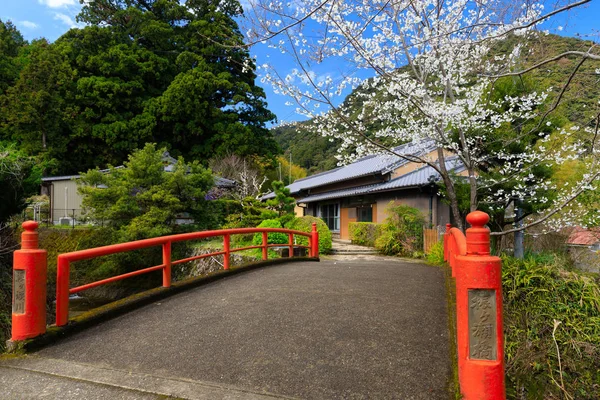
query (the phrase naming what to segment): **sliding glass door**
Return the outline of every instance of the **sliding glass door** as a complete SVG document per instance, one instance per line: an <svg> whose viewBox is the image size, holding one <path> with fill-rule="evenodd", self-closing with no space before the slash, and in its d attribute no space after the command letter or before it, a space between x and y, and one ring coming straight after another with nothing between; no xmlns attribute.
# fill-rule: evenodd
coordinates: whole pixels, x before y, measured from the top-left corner
<svg viewBox="0 0 600 400"><path fill-rule="evenodd" d="M319 209L320 215L331 231L339 231L340 227L340 208L338 202L333 204L327 204L321 205Z"/></svg>

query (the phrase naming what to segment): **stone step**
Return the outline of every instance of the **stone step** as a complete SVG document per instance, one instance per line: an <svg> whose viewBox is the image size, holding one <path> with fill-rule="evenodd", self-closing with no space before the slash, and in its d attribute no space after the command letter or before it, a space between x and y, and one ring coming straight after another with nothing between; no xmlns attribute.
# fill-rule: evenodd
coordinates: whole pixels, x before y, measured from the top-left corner
<svg viewBox="0 0 600 400"><path fill-rule="evenodd" d="M332 254L342 254L346 255L353 254L378 254L380 253L376 250L368 249L363 250L347 249L349 250L343 249L332 249Z"/></svg>

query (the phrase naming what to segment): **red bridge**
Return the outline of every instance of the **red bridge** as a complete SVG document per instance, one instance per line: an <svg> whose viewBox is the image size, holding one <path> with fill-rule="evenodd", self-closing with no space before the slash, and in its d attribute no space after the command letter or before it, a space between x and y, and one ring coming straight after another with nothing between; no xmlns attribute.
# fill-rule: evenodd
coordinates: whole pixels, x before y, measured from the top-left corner
<svg viewBox="0 0 600 400"><path fill-rule="evenodd" d="M490 256L486 214L475 212L466 219L473 225L465 234L450 226L444 238L445 254L456 282L442 269L416 261L382 257L319 260L318 235L314 226L312 233L270 228L257 228L199 232L148 239L59 255L57 262L56 324L46 327L46 251L38 249L37 223L25 222L21 250L15 251L12 351L26 350L28 355L0 361L0 390L4 398L188 398L192 399L333 398L395 398L446 399L459 389L466 399L504 399L500 271L499 258ZM76 287L69 287L70 266L72 262L154 246L162 246L163 264ZM69 320L68 309L69 295L97 286L161 270L163 286ZM224 255L224 270L206 278L171 284L171 266L215 255ZM171 259L171 243L217 236L223 239L222 251L179 260ZM289 239L286 249L291 257L295 248L305 248L309 256L268 261L268 247L281 246L268 244L268 232L286 233ZM229 257L232 252L261 248L263 263L229 269ZM232 249L231 235L261 233L262 245ZM456 284L456 316L448 306ZM307 245L295 245L299 236L306 237ZM458 366L459 383L454 380L453 364Z"/></svg>

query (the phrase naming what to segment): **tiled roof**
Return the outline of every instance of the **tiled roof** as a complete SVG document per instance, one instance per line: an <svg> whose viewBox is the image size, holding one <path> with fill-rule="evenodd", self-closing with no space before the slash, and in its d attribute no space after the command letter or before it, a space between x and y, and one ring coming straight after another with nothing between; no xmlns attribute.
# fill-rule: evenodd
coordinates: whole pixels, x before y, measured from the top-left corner
<svg viewBox="0 0 600 400"><path fill-rule="evenodd" d="M351 164L318 174L297 180L287 187L292 194L308 189L375 174L384 174L392 171L402 165L408 163L408 161L395 155L387 153L371 155L362 158ZM431 141L426 141L417 143L408 143L394 148L395 153L410 155L421 155L429 153L435 149L435 143ZM274 193L269 193L262 197L263 201L274 197Z"/></svg>
<svg viewBox="0 0 600 400"><path fill-rule="evenodd" d="M600 242L600 229L585 229L580 227L576 227L569 236L567 240L567 245L573 245L590 246L596 243Z"/></svg>
<svg viewBox="0 0 600 400"><path fill-rule="evenodd" d="M235 186L236 182L232 180L216 176L214 176L215 186L222 188L231 188ZM66 176L45 177L41 178L41 182L48 182L68 180L78 179L81 178L81 175L68 175ZM170 164L164 167L165 172L173 172L173 164ZM104 169L99 171L105 173L110 172L110 169ZM116 169L126 168L123 166L117 166Z"/></svg>
<svg viewBox="0 0 600 400"><path fill-rule="evenodd" d="M324 200L342 198L357 195L388 191L411 187L417 187L427 185L432 181L438 181L440 178L439 174L430 166L425 166L416 170L389 181L382 183L346 189L337 190L313 195L297 200L298 203L307 203ZM446 168L450 171L457 173L464 171L464 166L457 157L453 157L446 160Z"/></svg>

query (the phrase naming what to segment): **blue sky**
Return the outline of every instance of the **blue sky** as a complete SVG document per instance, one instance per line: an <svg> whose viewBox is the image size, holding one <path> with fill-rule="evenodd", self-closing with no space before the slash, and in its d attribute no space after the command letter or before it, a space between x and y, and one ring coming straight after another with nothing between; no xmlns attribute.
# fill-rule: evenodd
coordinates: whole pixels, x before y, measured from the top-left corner
<svg viewBox="0 0 600 400"><path fill-rule="evenodd" d="M44 37L51 41L55 40L70 28L80 26L76 23L75 18L81 7L78 0L0 0L0 17L3 21L10 20L16 25L27 40ZM594 0L586 5L553 19L551 25L546 27L552 31L559 25L564 29L560 32L555 32L565 36L586 35L592 33L598 34L600 30L600 0ZM286 106L287 98L276 94L267 86L265 90L269 107L277 116L280 122L298 120L303 119L294 112L296 106ZM263 45L257 45L251 51L257 58L257 64L272 63L285 75L294 67L289 61L270 50ZM328 75L335 77L350 73L357 73L348 65L329 65L325 64L319 66L315 72L323 76ZM368 78L368 72L362 70L360 78Z"/></svg>

